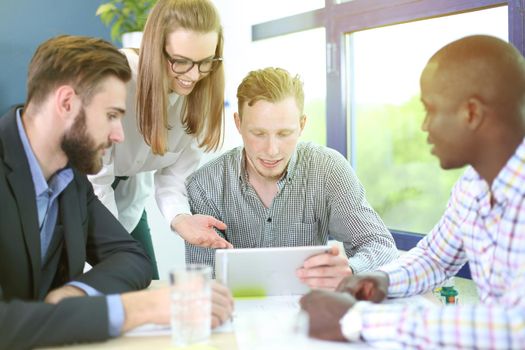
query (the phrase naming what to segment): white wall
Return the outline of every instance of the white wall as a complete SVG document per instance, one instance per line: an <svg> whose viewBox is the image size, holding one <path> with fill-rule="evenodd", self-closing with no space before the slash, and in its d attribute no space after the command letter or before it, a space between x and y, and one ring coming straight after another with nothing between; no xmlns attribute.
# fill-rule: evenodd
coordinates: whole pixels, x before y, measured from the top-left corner
<svg viewBox="0 0 525 350"><path fill-rule="evenodd" d="M172 232L169 226L159 210L153 197L151 197L146 206L148 221L150 228L159 271L159 276L161 280L168 280L168 272L170 268L184 265L184 245L183 241L176 233Z"/></svg>

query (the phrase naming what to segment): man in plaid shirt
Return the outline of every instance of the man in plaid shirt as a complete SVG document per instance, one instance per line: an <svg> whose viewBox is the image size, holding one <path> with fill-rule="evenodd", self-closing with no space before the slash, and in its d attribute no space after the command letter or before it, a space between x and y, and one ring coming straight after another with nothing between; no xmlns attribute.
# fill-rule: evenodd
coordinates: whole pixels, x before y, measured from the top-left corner
<svg viewBox="0 0 525 350"><path fill-rule="evenodd" d="M422 129L428 133L428 142L433 145L432 153L438 157L442 168L447 169L470 165L455 186L445 213L433 230L413 249L396 261L376 271L348 277L341 282L337 289L342 292L312 292L301 299L301 305L310 315L310 332L313 337L354 341L360 339L372 344L386 343L391 347L429 349L523 349L525 345L525 69L525 60L513 46L497 38L479 35L464 38L445 46L430 59L421 76L421 99L427 112ZM469 263L481 302L477 305L434 306L401 304L374 304L387 297L404 297L429 291L457 272L465 263Z"/></svg>

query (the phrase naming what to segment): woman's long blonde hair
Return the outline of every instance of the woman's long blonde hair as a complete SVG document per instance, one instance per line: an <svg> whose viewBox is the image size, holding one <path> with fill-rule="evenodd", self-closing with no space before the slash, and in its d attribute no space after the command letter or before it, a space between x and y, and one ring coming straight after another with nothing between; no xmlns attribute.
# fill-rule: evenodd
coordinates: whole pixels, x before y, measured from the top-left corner
<svg viewBox="0 0 525 350"><path fill-rule="evenodd" d="M223 51L223 33L218 12L210 0L159 0L149 15L145 27L139 57L139 64L137 84L136 109L139 129L154 154L163 155L167 150L167 133L171 127L168 123L167 111L169 88L169 77L167 73L167 59L165 53L165 45L167 36L178 28L203 33L216 32L218 36L218 42L215 53L215 57L222 57ZM196 84L192 92L185 98L182 110L181 121L186 133L197 136L200 147L207 151L216 150L222 142L221 136L224 129L224 72L223 65L219 64L214 70Z"/></svg>

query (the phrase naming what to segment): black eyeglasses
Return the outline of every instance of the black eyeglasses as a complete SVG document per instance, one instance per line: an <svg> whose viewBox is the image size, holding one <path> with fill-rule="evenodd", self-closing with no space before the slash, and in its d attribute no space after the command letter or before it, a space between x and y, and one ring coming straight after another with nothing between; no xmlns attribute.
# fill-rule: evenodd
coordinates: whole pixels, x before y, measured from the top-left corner
<svg viewBox="0 0 525 350"><path fill-rule="evenodd" d="M220 57L207 58L200 61L194 61L187 58L172 58L166 53L167 60L170 62L170 66L173 72L177 74L181 74L189 72L196 64L200 73L208 73L215 69L222 61L224 58Z"/></svg>

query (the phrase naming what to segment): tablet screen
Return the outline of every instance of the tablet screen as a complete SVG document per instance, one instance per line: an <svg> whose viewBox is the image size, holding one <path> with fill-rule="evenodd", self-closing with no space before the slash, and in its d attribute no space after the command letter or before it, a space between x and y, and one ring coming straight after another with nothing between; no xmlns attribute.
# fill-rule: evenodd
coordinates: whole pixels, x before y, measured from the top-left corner
<svg viewBox="0 0 525 350"><path fill-rule="evenodd" d="M303 284L296 276L295 272L303 263L309 257L329 251L330 246L306 246L302 247L252 248L230 249L222 249L216 250L215 275L218 280L229 287L235 297L256 297L278 295L289 295L304 294L309 291L309 287Z"/></svg>

